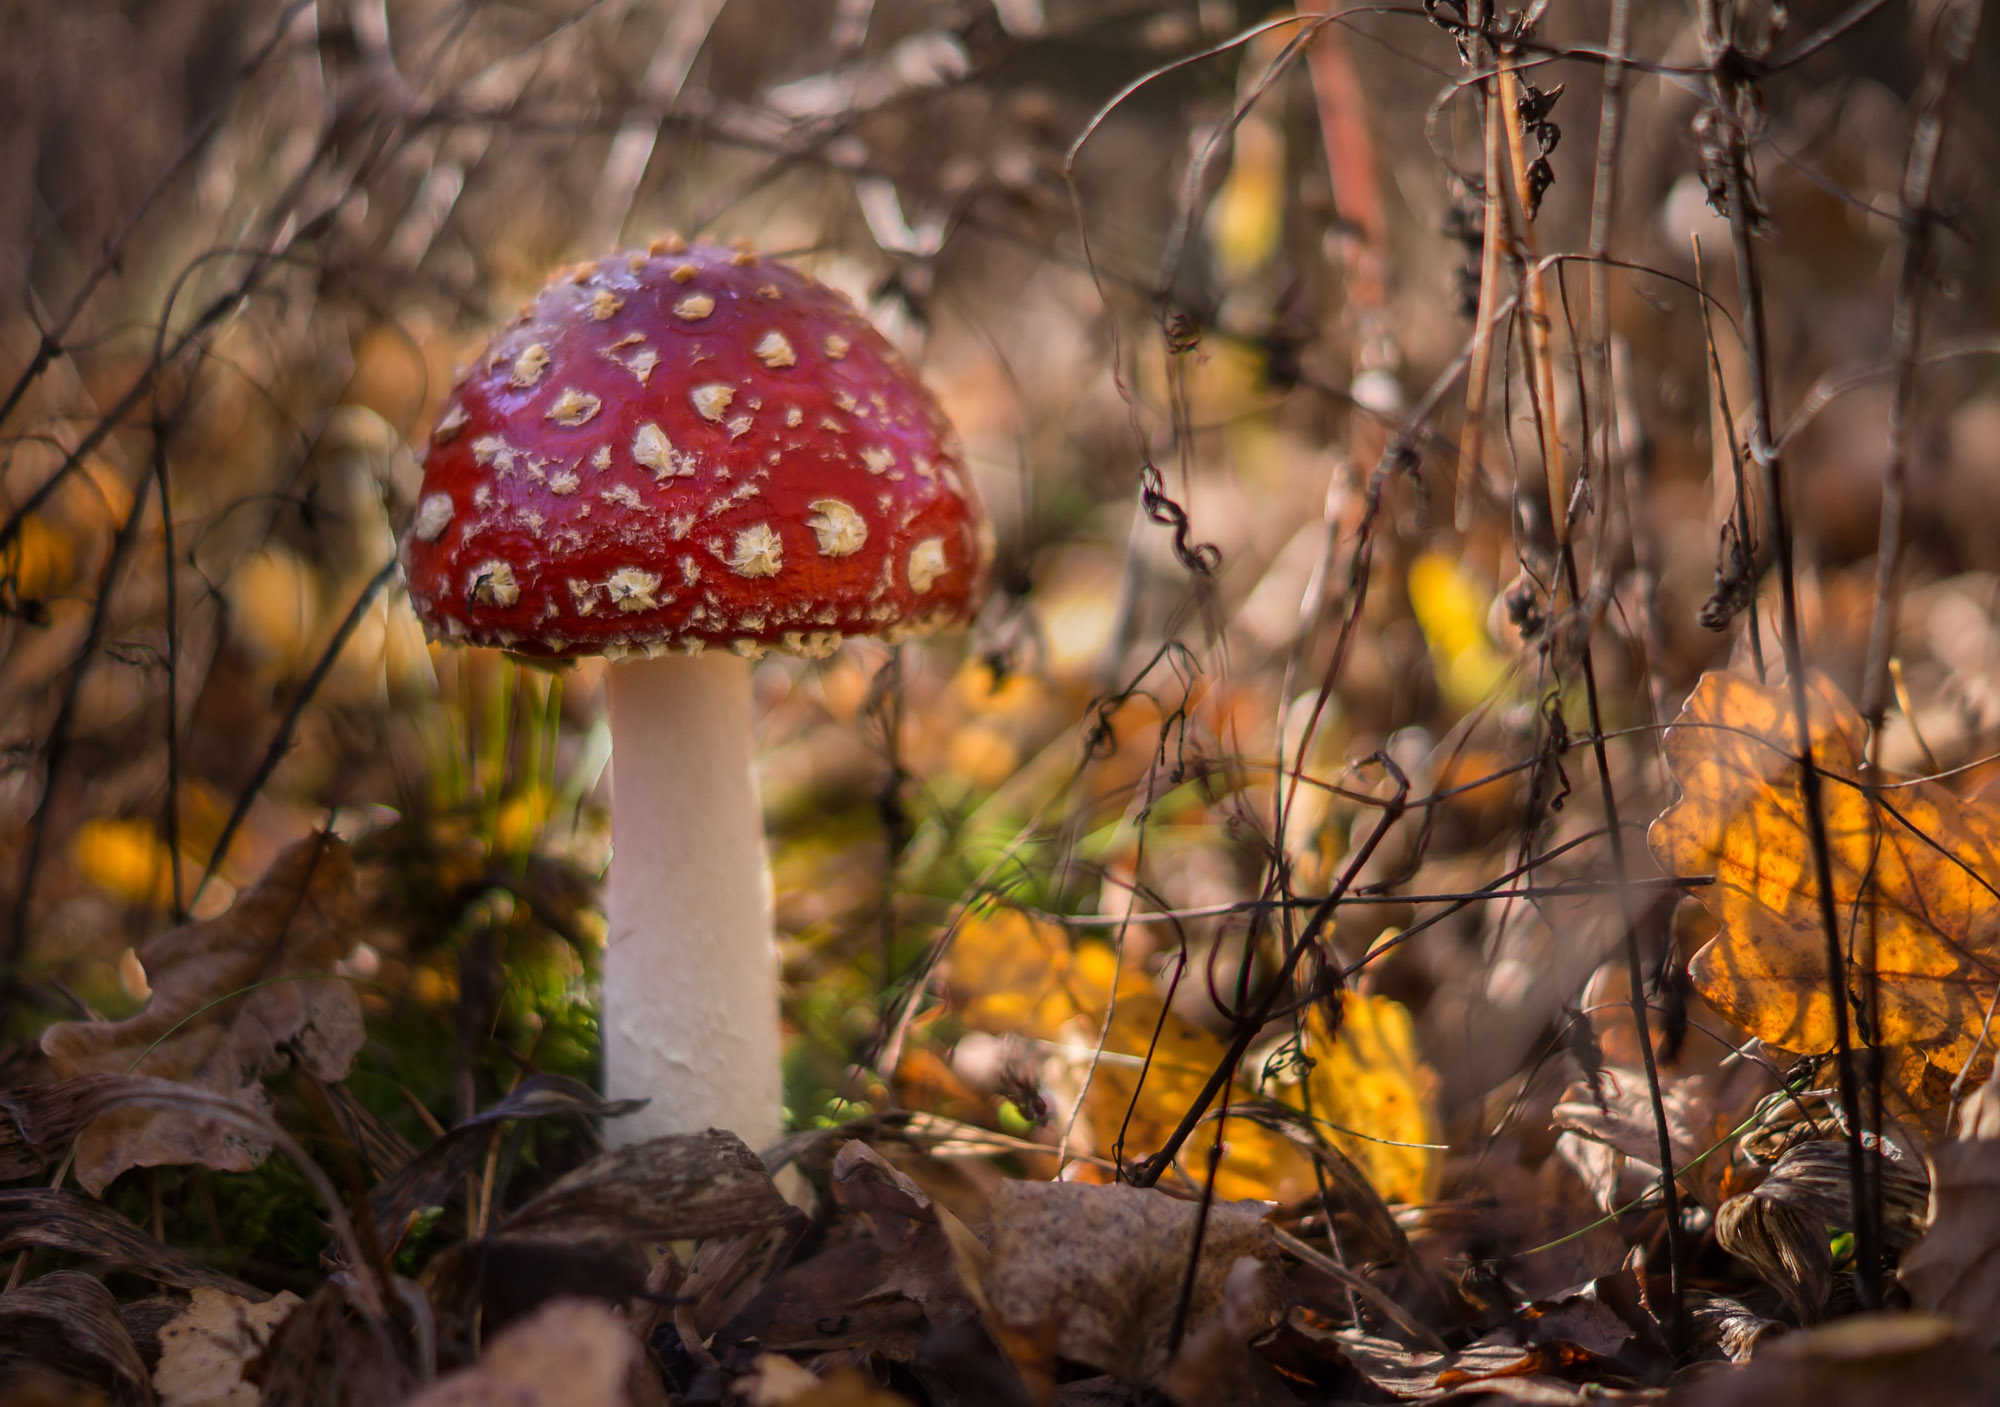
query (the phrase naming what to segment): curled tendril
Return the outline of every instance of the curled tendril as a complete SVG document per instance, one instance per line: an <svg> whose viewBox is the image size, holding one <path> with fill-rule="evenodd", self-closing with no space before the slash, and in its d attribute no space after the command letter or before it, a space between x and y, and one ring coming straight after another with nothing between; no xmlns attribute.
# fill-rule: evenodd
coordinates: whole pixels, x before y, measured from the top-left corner
<svg viewBox="0 0 2000 1407"><path fill-rule="evenodd" d="M1164 491L1163 479L1157 467L1149 461L1142 465L1142 506L1149 519L1156 524L1171 528L1174 536L1173 549L1177 560L1190 572L1200 576L1212 576L1222 563L1222 551L1212 543L1191 543L1189 518L1185 510Z"/></svg>

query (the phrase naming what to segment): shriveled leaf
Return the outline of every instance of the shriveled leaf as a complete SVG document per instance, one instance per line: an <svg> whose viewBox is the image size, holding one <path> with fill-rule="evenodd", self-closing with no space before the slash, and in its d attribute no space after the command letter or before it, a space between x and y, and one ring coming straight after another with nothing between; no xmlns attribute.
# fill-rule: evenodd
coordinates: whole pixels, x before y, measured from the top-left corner
<svg viewBox="0 0 2000 1407"><path fill-rule="evenodd" d="M997 1187L993 1203L991 1261L985 1279L986 1296L999 1323L1019 1327L1056 1323L1059 1353L1137 1384L1155 1378L1169 1361L1173 1323L1203 1206L1128 1185L1008 1182ZM1218 1201L1207 1208L1188 1308L1187 1328L1198 1329L1219 1306L1230 1269L1241 1257L1275 1260L1275 1246L1260 1205Z"/></svg>
<svg viewBox="0 0 2000 1407"><path fill-rule="evenodd" d="M1773 1339L1787 1332L1787 1326L1756 1313L1737 1300L1715 1296L1701 1298L1689 1306L1688 1317L1693 1345L1713 1356L1733 1362L1747 1362L1768 1337Z"/></svg>
<svg viewBox="0 0 2000 1407"><path fill-rule="evenodd" d="M753 1153L732 1133L713 1129L697 1134L670 1135L606 1153L561 1178L505 1218L495 1232L504 1239L623 1244L652 1240L692 1240L718 1235L735 1235L772 1226L786 1219L790 1207Z"/></svg>
<svg viewBox="0 0 2000 1407"><path fill-rule="evenodd" d="M1756 1196L1785 1201L1807 1213L1814 1223L1849 1231L1854 1230L1848 1150L1844 1144L1832 1141L1804 1142L1786 1151L1755 1191ZM1922 1234L1930 1191L1928 1178L1921 1167L1900 1159L1889 1158L1872 1148L1863 1151L1868 1187L1880 1190L1883 1243L1898 1250L1914 1242Z"/></svg>
<svg viewBox="0 0 2000 1407"><path fill-rule="evenodd" d="M477 1364L443 1378L427 1390L408 1400L404 1407L490 1407L501 1402L513 1407L627 1407L626 1379L640 1360L640 1346L628 1328L610 1309L589 1299L555 1299L494 1337Z"/></svg>
<svg viewBox="0 0 2000 1407"><path fill-rule="evenodd" d="M0 1296L0 1389L24 1366L58 1378L89 1385L104 1393L113 1407L150 1407L154 1400L146 1368L119 1315L116 1302L97 1280L81 1273L67 1271L48 1274Z"/></svg>
<svg viewBox="0 0 2000 1407"><path fill-rule="evenodd" d="M1649 1168L1656 1169L1660 1156L1650 1092L1643 1071L1606 1066L1598 1082L1601 1101L1581 1082L1571 1087L1550 1114L1554 1125L1606 1146ZM1677 1180L1707 1206L1717 1206L1728 1161L1718 1154L1695 1161L1728 1133L1735 1101L1716 1087L1720 1080L1707 1074L1677 1076L1662 1071L1662 1096Z"/></svg>
<svg viewBox="0 0 2000 1407"><path fill-rule="evenodd" d="M303 1301L289 1291L257 1304L217 1289L197 1288L187 1309L158 1330L160 1357L151 1379L161 1407L257 1407L263 1394L244 1378L245 1367L261 1354L277 1328Z"/></svg>
<svg viewBox="0 0 2000 1407"><path fill-rule="evenodd" d="M853 1139L844 1144L831 1167L831 1189L843 1212L841 1235L818 1253L771 1278L731 1321L724 1337L798 1352L853 1348L907 1365L950 1335L976 1329L979 1316L977 1276L986 1259L985 1248L961 1221L867 1144ZM696 1328L707 1323L701 1254L682 1295L693 1299ZM1010 1377L1006 1363L988 1346L988 1368ZM989 1370L985 1386L994 1388L998 1378Z"/></svg>
<svg viewBox="0 0 2000 1407"><path fill-rule="evenodd" d="M1560 1349L1552 1345L1524 1345L1494 1337L1451 1352L1433 1352L1350 1330L1334 1335L1345 1357L1364 1378L1378 1388L1400 1399L1433 1400L1469 1384L1489 1385L1507 1380L1551 1385L1560 1393L1563 1385L1552 1376L1566 1365Z"/></svg>
<svg viewBox="0 0 2000 1407"><path fill-rule="evenodd" d="M358 1264L363 1258L356 1234L337 1192L323 1171L269 1114L205 1087L152 1076L135 1074L106 1076L69 1082L78 1087L76 1116L83 1125L125 1111L141 1112L164 1119L178 1118L216 1127L243 1140L281 1149L317 1193L347 1256Z"/></svg>
<svg viewBox="0 0 2000 1407"><path fill-rule="evenodd" d="M539 1074L528 1077L493 1105L458 1124L379 1185L371 1196L375 1219L382 1228L400 1229L414 1213L440 1202L486 1152L486 1132L506 1120L551 1117L613 1117L633 1111L642 1101L630 1100L604 1101L586 1086L560 1075Z"/></svg>
<svg viewBox="0 0 2000 1407"><path fill-rule="evenodd" d="M61 1189L13 1189L0 1192L0 1257L33 1248L60 1251L100 1265L133 1271L162 1284L188 1289L206 1289L260 1301L264 1294L158 1241L101 1202Z"/></svg>
<svg viewBox="0 0 2000 1407"><path fill-rule="evenodd" d="M1652 825L1651 845L1661 864L1676 874L1713 874L1717 883L1698 892L1720 924L1720 933L1691 961L1690 974L1700 995L1729 1019L1782 1050L1819 1055L1836 1046L1833 994L1867 991L1868 936L1881 993L1875 1028L1887 1057L1889 1081L1913 1113L1936 1115L1953 1078L1978 1053L1988 1010L2000 982L2000 811L1927 780L1871 790L1859 784L1867 729L1856 711L1823 676L1808 677L1809 723L1830 850L1832 892L1847 968L1830 987L1817 875L1798 775L1799 740L1786 690L1717 672L1704 676L1666 737L1665 752L1682 797ZM1991 1062L1990 1043L1978 1064Z"/></svg>
<svg viewBox="0 0 2000 1407"><path fill-rule="evenodd" d="M102 1111L99 1098L108 1090L122 1088L123 1074L84 1075L0 1092L0 1114L6 1117L0 1125L0 1180L10 1180L40 1173L65 1158L79 1131Z"/></svg>
<svg viewBox="0 0 2000 1407"><path fill-rule="evenodd" d="M327 974L353 941L357 918L353 863L343 841L315 835L288 848L260 881L220 916L183 925L149 942L141 954L153 992L143 1012L122 1022L59 1022L44 1033L41 1044L58 1076L142 1073L202 1087L259 1110L267 1107L261 1080L296 1061L323 1080L341 1079L363 1041L360 1003L348 984ZM77 1180L94 1193L130 1166L198 1163L221 1170L246 1172L260 1163L270 1145L240 1128L150 1109L130 1109L93 1121L76 1139Z"/></svg>
<svg viewBox="0 0 2000 1407"><path fill-rule="evenodd" d="M547 1301L561 1297L584 1297L615 1305L630 1303L645 1293L646 1275L635 1245L489 1239L455 1243L426 1261L418 1281L435 1317L440 1340L466 1342L525 1317Z"/></svg>
<svg viewBox="0 0 2000 1407"><path fill-rule="evenodd" d="M1832 1289L1832 1258L1824 1223L1797 1205L1778 1198L1759 1196L1755 1192L1731 1198L1716 1212L1715 1227L1718 1244L1751 1267L1762 1280L1776 1290L1797 1322L1804 1324L1817 1321Z"/></svg>
<svg viewBox="0 0 2000 1407"><path fill-rule="evenodd" d="M861 1215L896 1270L893 1284L886 1282L869 1291L870 1295L894 1291L918 1302L975 1296L990 1259L986 1248L954 1213L934 1200L871 1147L857 1140L844 1146L833 1165L834 1194L842 1206Z"/></svg>
<svg viewBox="0 0 2000 1407"><path fill-rule="evenodd" d="M677 1327L691 1327L695 1336L706 1338L732 1319L757 1296L807 1232L811 1219L794 1207L784 1223L737 1236L710 1237L699 1244L676 1297L686 1313L676 1315Z"/></svg>

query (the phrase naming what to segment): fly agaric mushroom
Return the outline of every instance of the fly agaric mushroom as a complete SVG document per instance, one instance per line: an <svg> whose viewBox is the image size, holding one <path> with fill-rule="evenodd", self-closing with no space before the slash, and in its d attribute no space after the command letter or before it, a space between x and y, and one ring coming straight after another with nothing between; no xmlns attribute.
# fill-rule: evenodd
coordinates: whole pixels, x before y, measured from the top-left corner
<svg viewBox="0 0 2000 1407"><path fill-rule="evenodd" d="M759 1148L781 1130L779 1027L769 882L753 768L750 663L770 650L823 658L852 634L898 638L966 621L980 599L991 543L953 431L915 372L842 295L752 252L666 240L557 274L457 385L433 434L404 560L414 607L433 638L499 648L541 661L605 655L613 750L603 1027L606 1092L652 1102L617 1130L627 1140L722 1126Z"/></svg>

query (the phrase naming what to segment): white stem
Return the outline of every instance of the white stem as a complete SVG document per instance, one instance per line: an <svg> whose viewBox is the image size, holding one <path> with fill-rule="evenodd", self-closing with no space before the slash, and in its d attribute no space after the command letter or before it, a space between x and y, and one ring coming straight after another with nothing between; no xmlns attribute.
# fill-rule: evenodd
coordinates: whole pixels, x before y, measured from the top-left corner
<svg viewBox="0 0 2000 1407"><path fill-rule="evenodd" d="M608 880L603 1033L606 1093L613 1098L644 1097L652 1103L634 1115L608 1122L607 1135L618 1144L717 1126L737 1133L754 1151L781 1133L780 1048L770 886L754 770L750 662L720 653L613 664L607 671L612 737L612 858Z"/></svg>

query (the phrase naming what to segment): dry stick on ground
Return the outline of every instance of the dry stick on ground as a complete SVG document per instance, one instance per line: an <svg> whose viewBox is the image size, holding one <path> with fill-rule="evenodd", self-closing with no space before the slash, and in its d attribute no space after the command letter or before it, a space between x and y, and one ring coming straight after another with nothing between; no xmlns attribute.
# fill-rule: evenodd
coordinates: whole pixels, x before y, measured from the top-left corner
<svg viewBox="0 0 2000 1407"><path fill-rule="evenodd" d="M1658 610L1659 569L1654 555L1637 409L1629 404L1629 358L1623 376L1614 361L1608 264L1616 205L1625 102L1626 57L1629 43L1629 0L1612 0L1608 22L1597 149L1594 161L1591 214L1586 250L1590 319L1589 363L1591 387L1583 403L1597 406L1598 461L1603 465L1607 490L1611 487L1614 468L1622 472L1627 541L1634 556L1651 721L1657 723L1666 717L1665 659ZM1589 463L1590 445L1585 444L1585 463Z"/></svg>
<svg viewBox="0 0 2000 1407"><path fill-rule="evenodd" d="M1711 425L1720 432L1729 456L1734 495L1732 514L1737 549L1748 579L1744 584L1750 595L1746 617L1746 630L1753 665L1760 683L1767 677L1758 608L1754 591L1756 538L1750 514L1750 496L1743 478L1744 456L1739 441L1714 333L1711 305L1705 285L1703 253L1698 234L1691 234L1690 238L1707 358L1707 371L1711 397ZM1720 569L1734 577L1737 561L1725 559L1718 563Z"/></svg>
<svg viewBox="0 0 2000 1407"><path fill-rule="evenodd" d="M1639 934L1640 924L1628 883L1631 872L1608 754L1592 637L1603 606L1603 593L1583 590L1571 527L1571 495L1566 491L1555 389L1555 372L1543 266L1535 261L1529 218L1532 200L1524 138L1517 123L1506 122L1511 171L1518 209L1507 212L1520 220L1517 257L1521 267L1522 311L1527 321L1528 384L1540 430L1545 482L1561 571L1575 617L1575 646L1581 671L1593 754L1618 893L1629 996L1657 1138L1671 1287L1666 1329L1670 1349L1677 1357L1684 1344L1686 1249L1680 1218L1672 1142L1652 1039ZM1496 80L1501 119L1518 110L1519 83L1507 53L1501 52ZM1607 460L1600 499L1608 502L1612 478ZM1586 404L1582 441L1587 451L1591 438ZM1559 617L1548 627L1553 640L1566 626ZM1587 482L1590 466L1587 457L1577 476ZM1600 542L1600 563L1609 546ZM1608 514L1598 513L1599 523L1608 523Z"/></svg>
<svg viewBox="0 0 2000 1407"><path fill-rule="evenodd" d="M164 697L163 719L166 768L166 791L163 799L162 838L171 871L172 916L177 925L187 918L185 883L182 871L179 797L180 765L178 725L179 649L177 567L168 456L165 443L168 427L156 404L151 443L151 471L161 506L163 582L163 624L165 639L163 683Z"/></svg>
<svg viewBox="0 0 2000 1407"><path fill-rule="evenodd" d="M1872 1201L1867 1192L1869 1172L1862 1142L1861 1105L1850 1030L1845 961L1832 887L1832 864L1826 818L1821 803L1822 784L1810 730L1803 645L1800 633L1794 549L1784 497L1782 462L1773 442L1768 328L1759 268L1752 245L1753 199L1749 149L1757 99L1746 88L1741 61L1715 0L1698 0L1710 95L1743 315L1745 346L1752 392L1751 454L1759 465L1780 587L1781 636L1793 722L1799 742L1799 785L1811 853L1817 904L1826 947L1828 995L1833 1011L1839 1096L1846 1127L1850 1198L1855 1224L1854 1289L1859 1307L1870 1310L1880 1305L1880 1235L1871 1215Z"/></svg>
<svg viewBox="0 0 2000 1407"><path fill-rule="evenodd" d="M1458 484L1453 523L1461 533L1472 526L1476 487L1482 480L1481 471L1486 412L1500 276L1503 234L1505 228L1503 172L1504 115L1493 76L1481 81L1483 150L1483 218L1479 291L1467 384L1465 418L1460 447Z"/></svg>
<svg viewBox="0 0 2000 1407"><path fill-rule="evenodd" d="M1888 415L1888 457L1881 497L1876 586L1859 710L1868 728L1867 761L1871 774L1877 770L1891 681L1896 581L1902 546L1902 524L1908 465L1908 429L1915 410L1925 297L1932 283L1936 217L1930 203L1945 131L1945 117L1955 81L1968 60L1980 23L1983 0L1957 0L1938 20L1939 41L1923 81L1919 110L1906 162L1901 197L1903 257L1892 316L1891 350L1896 369L1896 390ZM1867 950L1862 1035L1869 1045L1868 1111L1877 1127L1881 1127L1881 1059L1874 1049L1881 1006L1876 951L1876 910L1871 907L1863 930ZM1873 1177L1867 1223L1879 1229L1883 1215L1881 1178ZM1863 883L1872 889L1876 875L1872 864Z"/></svg>
<svg viewBox="0 0 2000 1407"><path fill-rule="evenodd" d="M1901 198L1903 257L1892 318L1891 351L1896 370L1896 390L1888 418L1888 458L1882 491L1876 583L1869 645L1859 709L1869 728L1869 759L1877 760L1889 689L1889 663L1895 619L1895 585L1902 546L1902 523L1909 455L1908 428L1915 409L1925 298L1932 284L1937 216L1930 203L1945 132L1947 109L1956 82L1968 60L1981 20L1984 0L1957 0L1938 20L1939 42L1923 81L1919 110L1905 166Z"/></svg>

